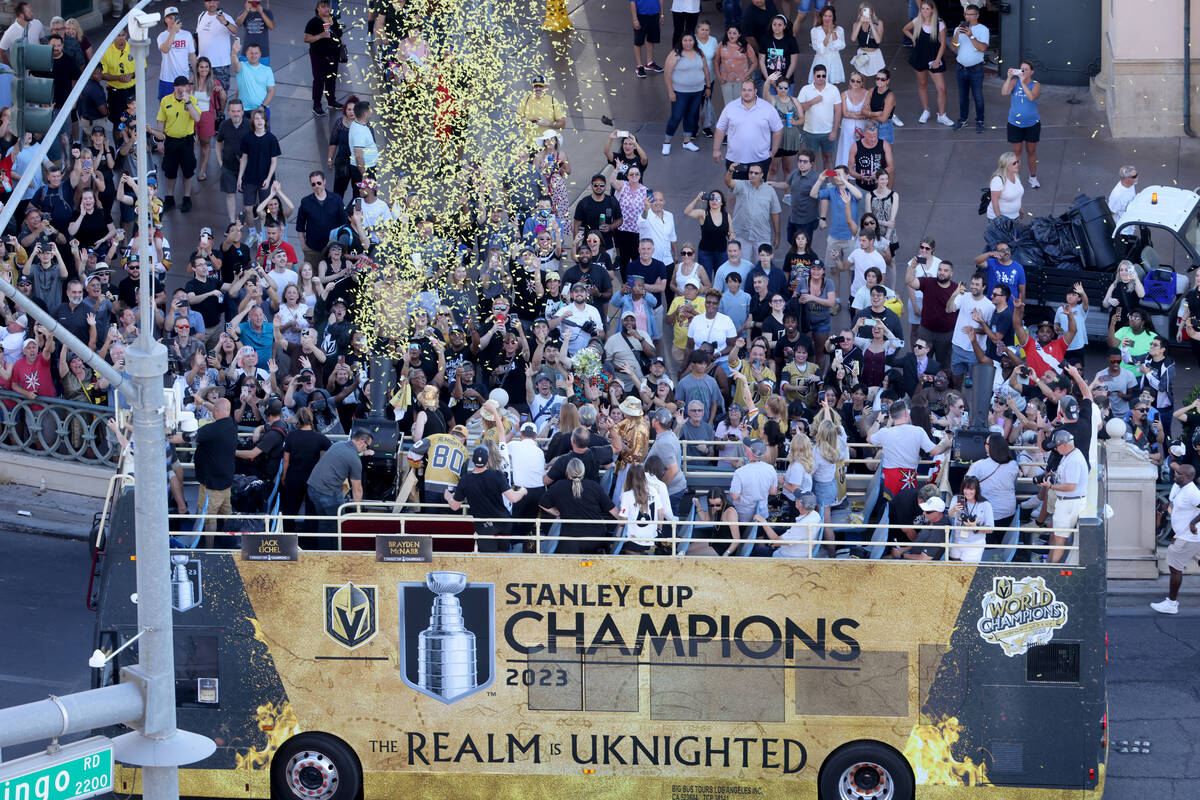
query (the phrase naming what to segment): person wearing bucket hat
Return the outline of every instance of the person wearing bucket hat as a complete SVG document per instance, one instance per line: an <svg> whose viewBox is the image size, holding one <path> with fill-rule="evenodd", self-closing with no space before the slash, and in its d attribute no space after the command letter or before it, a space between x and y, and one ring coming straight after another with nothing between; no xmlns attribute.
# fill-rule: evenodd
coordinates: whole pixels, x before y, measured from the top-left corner
<svg viewBox="0 0 1200 800"><path fill-rule="evenodd" d="M636 396L631 395L623 400L618 407L624 418L610 429L611 444L616 457L616 463L619 472L613 494L614 498L619 498L623 483L624 474L630 464L643 464L649 449L650 430L648 422L645 418L641 400Z"/></svg>
<svg viewBox="0 0 1200 800"><path fill-rule="evenodd" d="M412 438L416 440L435 434L446 433L448 428L445 418L440 409L440 391L435 385L426 385L417 397L421 408L414 416L411 431Z"/></svg>

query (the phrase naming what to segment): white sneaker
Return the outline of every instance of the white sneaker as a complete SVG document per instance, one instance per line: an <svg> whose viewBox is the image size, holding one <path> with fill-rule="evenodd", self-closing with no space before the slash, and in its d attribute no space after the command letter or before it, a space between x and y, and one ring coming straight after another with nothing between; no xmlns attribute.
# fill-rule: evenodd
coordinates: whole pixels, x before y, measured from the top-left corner
<svg viewBox="0 0 1200 800"><path fill-rule="evenodd" d="M893 113L891 120L895 127L904 127L904 124L900 118Z"/></svg>
<svg viewBox="0 0 1200 800"><path fill-rule="evenodd" d="M697 152L701 149L691 141L686 141L682 143L682 147L686 150Z"/></svg>
<svg viewBox="0 0 1200 800"><path fill-rule="evenodd" d="M918 122L922 124L926 123L929 119L931 115L930 111L926 109L922 113L919 118Z"/></svg>
<svg viewBox="0 0 1200 800"><path fill-rule="evenodd" d="M937 121L941 124L947 126L954 126L954 122L947 115L943 114L939 114L937 117Z"/></svg>
<svg viewBox="0 0 1200 800"><path fill-rule="evenodd" d="M1179 608L1178 601L1166 599L1159 602L1150 604L1150 608L1159 613L1173 615L1178 614Z"/></svg>
<svg viewBox="0 0 1200 800"><path fill-rule="evenodd" d="M1036 189L1042 187L1036 176L1030 176L1029 183L1030 187Z"/></svg>
<svg viewBox="0 0 1200 800"><path fill-rule="evenodd" d="M672 144L668 142L663 144L662 149L662 155L667 157L670 153Z"/></svg>

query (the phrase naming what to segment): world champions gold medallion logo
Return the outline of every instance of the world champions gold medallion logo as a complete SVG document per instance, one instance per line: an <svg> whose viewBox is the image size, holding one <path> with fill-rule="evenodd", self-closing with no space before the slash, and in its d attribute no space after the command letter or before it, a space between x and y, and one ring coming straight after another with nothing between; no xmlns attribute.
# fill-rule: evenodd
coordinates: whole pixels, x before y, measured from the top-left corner
<svg viewBox="0 0 1200 800"><path fill-rule="evenodd" d="M1000 645L1007 656L1014 656L1026 653L1030 646L1045 644L1052 639L1055 631L1063 627L1068 621L1068 605L1057 600L1054 592L1047 587L1043 577L1027 577L1020 579L1004 576L993 578L993 589L984 595L982 602L982 615L977 623L977 630L985 641Z"/></svg>

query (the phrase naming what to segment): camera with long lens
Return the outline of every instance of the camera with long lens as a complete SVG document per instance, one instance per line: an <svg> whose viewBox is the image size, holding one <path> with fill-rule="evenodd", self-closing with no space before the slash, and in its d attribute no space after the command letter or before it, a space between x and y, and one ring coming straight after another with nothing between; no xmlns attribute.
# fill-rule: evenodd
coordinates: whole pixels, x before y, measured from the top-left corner
<svg viewBox="0 0 1200 800"><path fill-rule="evenodd" d="M968 513L964 512L959 514L958 520L960 524L968 524L977 522L977 515L973 513Z"/></svg>

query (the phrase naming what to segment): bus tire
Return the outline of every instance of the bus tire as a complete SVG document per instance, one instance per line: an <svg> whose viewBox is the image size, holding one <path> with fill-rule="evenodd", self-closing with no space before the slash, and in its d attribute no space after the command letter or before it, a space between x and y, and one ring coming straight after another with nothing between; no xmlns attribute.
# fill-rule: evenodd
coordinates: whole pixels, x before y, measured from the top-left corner
<svg viewBox="0 0 1200 800"><path fill-rule="evenodd" d="M361 795L362 776L358 760L353 751L346 743L331 735L320 733L303 733L289 740L273 756L271 764L271 797L275 800L353 800Z"/></svg>
<svg viewBox="0 0 1200 800"><path fill-rule="evenodd" d="M908 764L895 750L876 742L863 741L848 744L831 755L822 767L819 779L819 795L822 800L911 800L914 796L914 780Z"/></svg>

